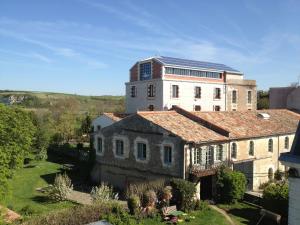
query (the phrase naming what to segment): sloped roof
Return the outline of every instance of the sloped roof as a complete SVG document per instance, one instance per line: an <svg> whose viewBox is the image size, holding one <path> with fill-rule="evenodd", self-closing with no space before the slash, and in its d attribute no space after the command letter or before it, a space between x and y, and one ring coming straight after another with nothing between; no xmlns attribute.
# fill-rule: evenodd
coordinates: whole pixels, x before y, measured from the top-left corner
<svg viewBox="0 0 300 225"><path fill-rule="evenodd" d="M116 122L119 121L124 118L130 115L131 114L119 113L104 113L102 114L108 117L114 121Z"/></svg>
<svg viewBox="0 0 300 225"><path fill-rule="evenodd" d="M233 139L270 136L284 134L295 133L298 123L300 119L300 115L291 111L283 109L278 109L274 110L269 110L247 111L204 112L190 112L200 118L226 130L229 132L229 138ZM270 119L263 119L258 116L259 113L266 113L270 115Z"/></svg>
<svg viewBox="0 0 300 225"><path fill-rule="evenodd" d="M148 112L138 112L137 114L147 120L157 125L179 137L188 142L202 143L216 141L226 141L227 137L217 133L190 119L174 111L150 111L152 112L146 111Z"/></svg>
<svg viewBox="0 0 300 225"><path fill-rule="evenodd" d="M192 60L177 58L162 56L156 56L158 57L153 57L156 59L166 66L178 66L192 68L204 69L222 71L232 72L236 73L241 74L241 72L233 68L223 64L217 63L208 62Z"/></svg>

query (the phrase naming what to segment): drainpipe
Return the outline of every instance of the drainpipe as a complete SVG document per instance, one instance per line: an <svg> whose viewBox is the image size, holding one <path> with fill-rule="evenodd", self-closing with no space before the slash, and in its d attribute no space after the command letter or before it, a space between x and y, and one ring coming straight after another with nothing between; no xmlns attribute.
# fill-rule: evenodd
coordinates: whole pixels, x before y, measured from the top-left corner
<svg viewBox="0 0 300 225"><path fill-rule="evenodd" d="M186 160L186 148L184 144L183 147L184 145L183 158L183 178L185 181L185 174Z"/></svg>
<svg viewBox="0 0 300 225"><path fill-rule="evenodd" d="M280 152L279 148L280 148L279 142L280 138L279 137L281 136L278 136L278 151L277 164L277 171L279 168L279 160Z"/></svg>

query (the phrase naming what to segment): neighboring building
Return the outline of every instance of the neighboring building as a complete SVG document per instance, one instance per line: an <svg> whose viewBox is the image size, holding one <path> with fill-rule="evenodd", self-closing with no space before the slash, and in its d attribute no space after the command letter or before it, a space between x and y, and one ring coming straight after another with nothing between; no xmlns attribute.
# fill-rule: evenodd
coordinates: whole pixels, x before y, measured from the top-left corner
<svg viewBox="0 0 300 225"><path fill-rule="evenodd" d="M281 162L286 166L290 168L289 171L289 207L288 224L291 225L299 225L300 223L300 197L299 193L300 187L300 122L299 124L293 144L290 152L281 154L280 159Z"/></svg>
<svg viewBox="0 0 300 225"><path fill-rule="evenodd" d="M244 80L243 73L225 65L221 64L182 59L160 56L138 61L130 70L130 81L126 83L126 113L134 113L138 111L159 111L168 110L175 106L179 106L189 111L223 111L252 110L256 110L256 82L253 80Z"/></svg>
<svg viewBox="0 0 300 225"><path fill-rule="evenodd" d="M282 87L280 88L270 88L269 93L270 108L273 109L289 109L293 110L300 111L300 87Z"/></svg>
<svg viewBox="0 0 300 225"><path fill-rule="evenodd" d="M247 177L249 190L258 189L259 185L271 178L277 169L285 170L278 160L279 154L288 151L289 145L293 140L300 116L288 110L241 111L235 112L190 112L178 107L174 107L174 111L138 112L96 132L94 146L96 150L97 162L92 173L94 181L103 181L108 182L119 188L124 188L130 183L141 182L158 179L168 179L175 177L191 180L197 184L197 189L202 198L210 198L214 192L216 168L223 164L233 166L234 169L244 172Z"/></svg>
<svg viewBox="0 0 300 225"><path fill-rule="evenodd" d="M92 121L92 128L93 132L96 132L103 128L113 124L114 123L128 116L128 114L120 113L104 113Z"/></svg>

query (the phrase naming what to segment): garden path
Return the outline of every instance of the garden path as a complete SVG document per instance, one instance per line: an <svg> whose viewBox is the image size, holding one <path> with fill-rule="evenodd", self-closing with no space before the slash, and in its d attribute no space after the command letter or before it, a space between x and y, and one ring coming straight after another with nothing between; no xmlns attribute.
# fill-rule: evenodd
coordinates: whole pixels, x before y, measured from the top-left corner
<svg viewBox="0 0 300 225"><path fill-rule="evenodd" d="M210 207L211 208L216 211L222 214L231 225L236 225L228 214L222 209L221 209L214 205L209 205Z"/></svg>

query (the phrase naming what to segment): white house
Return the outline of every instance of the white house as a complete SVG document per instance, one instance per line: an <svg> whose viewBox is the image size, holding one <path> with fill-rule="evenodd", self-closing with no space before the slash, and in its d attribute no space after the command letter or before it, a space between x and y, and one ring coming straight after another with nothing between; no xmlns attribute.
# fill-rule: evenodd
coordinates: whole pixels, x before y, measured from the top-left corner
<svg viewBox="0 0 300 225"><path fill-rule="evenodd" d="M256 110L256 82L251 80L244 80L244 75L237 70L223 64L175 58L162 56L158 56L139 61L130 69L130 81L126 83L126 113L134 113L138 111L161 111L168 110L175 105L189 111L223 111L252 110Z"/></svg>

